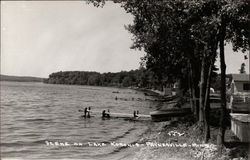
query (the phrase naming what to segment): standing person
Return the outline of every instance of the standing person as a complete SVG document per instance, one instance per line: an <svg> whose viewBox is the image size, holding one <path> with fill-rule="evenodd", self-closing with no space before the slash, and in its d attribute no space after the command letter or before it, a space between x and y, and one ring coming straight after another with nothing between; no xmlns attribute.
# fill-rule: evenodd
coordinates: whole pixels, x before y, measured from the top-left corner
<svg viewBox="0 0 250 160"><path fill-rule="evenodd" d="M90 113L91 107L88 107L87 112L87 117L90 118Z"/></svg>
<svg viewBox="0 0 250 160"><path fill-rule="evenodd" d="M110 110L108 109L106 116L108 118L110 118Z"/></svg>
<svg viewBox="0 0 250 160"><path fill-rule="evenodd" d="M106 116L106 111L104 109L102 112L102 118L105 118Z"/></svg>
<svg viewBox="0 0 250 160"><path fill-rule="evenodd" d="M134 118L138 117L137 113L134 109Z"/></svg>
<svg viewBox="0 0 250 160"><path fill-rule="evenodd" d="M84 112L83 118L84 116L86 118L87 117L87 113L88 111L87 107L85 107Z"/></svg>

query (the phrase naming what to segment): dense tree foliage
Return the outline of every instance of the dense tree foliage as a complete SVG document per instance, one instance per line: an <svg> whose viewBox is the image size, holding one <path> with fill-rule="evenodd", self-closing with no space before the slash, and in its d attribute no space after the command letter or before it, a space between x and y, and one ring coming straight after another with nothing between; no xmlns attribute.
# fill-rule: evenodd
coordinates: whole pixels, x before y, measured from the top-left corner
<svg viewBox="0 0 250 160"><path fill-rule="evenodd" d="M56 84L61 84L78 85L82 85L103 86L107 86L128 87L133 87L161 89L163 84L161 81L157 81L157 79L154 74L154 73L144 68L140 68L140 69L128 71L123 71L115 73L109 73L111 72L101 74L101 73L96 72L78 71L66 71L62 72L62 71L50 74L48 79L45 80L45 83Z"/></svg>
<svg viewBox="0 0 250 160"><path fill-rule="evenodd" d="M205 141L209 140L209 99L212 71L214 67L215 59L219 55L221 72L220 76L221 110L220 127L217 140L219 145L224 143L226 107L226 69L224 47L226 42L230 42L233 46L233 51L242 50L243 52L249 49L249 4L248 0L170 0L166 1L134 0L114 0L114 2L119 2L126 11L134 16L133 24L126 27L133 35L133 48L143 49L147 53L144 59L147 68L151 69L155 73L159 79L165 79L167 82L180 81L185 90L186 86L190 87L192 100L194 105L193 109L195 117L204 128ZM90 0L94 5L99 6L105 4L105 0ZM217 52L219 49L219 54Z"/></svg>

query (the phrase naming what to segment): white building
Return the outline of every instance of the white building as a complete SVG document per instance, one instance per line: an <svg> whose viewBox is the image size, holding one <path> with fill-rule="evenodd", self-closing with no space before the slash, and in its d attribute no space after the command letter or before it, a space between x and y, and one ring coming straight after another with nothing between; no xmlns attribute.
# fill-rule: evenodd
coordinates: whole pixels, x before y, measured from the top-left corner
<svg viewBox="0 0 250 160"><path fill-rule="evenodd" d="M246 94L250 93L250 75L248 74L232 74L231 81L231 87L229 88L233 89L230 91L234 94L240 93L243 94L245 93Z"/></svg>
<svg viewBox="0 0 250 160"><path fill-rule="evenodd" d="M230 99L229 108L232 109L232 112L250 112L250 75L248 74L232 74L230 77L230 83L228 87L228 92L226 93L230 94Z"/></svg>

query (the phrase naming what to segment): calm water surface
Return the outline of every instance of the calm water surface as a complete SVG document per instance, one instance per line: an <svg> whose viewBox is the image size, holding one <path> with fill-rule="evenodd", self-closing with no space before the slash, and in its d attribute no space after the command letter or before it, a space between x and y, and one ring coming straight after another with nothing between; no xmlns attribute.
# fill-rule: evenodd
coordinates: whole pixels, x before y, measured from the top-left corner
<svg viewBox="0 0 250 160"><path fill-rule="evenodd" d="M78 110L92 105L92 110L99 111L105 109L109 109L113 112L128 113L132 114L133 110L138 110L143 114L147 114L155 108L157 104L152 97L145 97L144 93L129 89L122 89L103 87L77 86L65 85L55 85L39 83L5 82L1 81L1 158L8 158L31 159L101 159L105 158L110 159L125 159L133 154L134 149L121 147L114 147L110 145L103 147L93 147L87 146L78 147L72 146L68 147L56 146L46 146L46 141L56 142L81 143L86 144L89 142L103 143L120 142L128 144L137 142L149 128L153 125L151 121L139 121L135 122L124 119L116 119L102 120L101 116L96 116L89 119L80 118L81 114Z"/></svg>

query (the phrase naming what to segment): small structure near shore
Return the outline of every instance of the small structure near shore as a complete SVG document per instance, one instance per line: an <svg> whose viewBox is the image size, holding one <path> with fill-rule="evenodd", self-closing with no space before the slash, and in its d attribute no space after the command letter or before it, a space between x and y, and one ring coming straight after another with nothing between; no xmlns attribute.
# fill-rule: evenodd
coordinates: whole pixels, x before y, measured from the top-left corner
<svg viewBox="0 0 250 160"><path fill-rule="evenodd" d="M231 74L228 86L228 90L227 91L229 107L232 111L233 112L238 113L236 112L250 113L250 75L248 74Z"/></svg>
<svg viewBox="0 0 250 160"><path fill-rule="evenodd" d="M167 108L161 109L154 111L150 112L151 117L153 121L168 121L175 117L182 117L184 116L192 113L190 108L189 105L185 106L181 108L176 107L177 103L177 101L171 101L164 104L167 105Z"/></svg>
<svg viewBox="0 0 250 160"><path fill-rule="evenodd" d="M230 76L230 80L231 84L230 85L231 91L233 94L242 93L250 93L250 75L248 74L230 74L232 75L228 75Z"/></svg>
<svg viewBox="0 0 250 160"><path fill-rule="evenodd" d="M120 113L110 112L109 109L107 113L106 110L100 111L94 110L89 112L91 112L91 117L95 117L110 118L120 118L134 120L139 120L137 121L144 120L142 121L147 120L151 120L151 116L150 115L140 114L139 115L139 111L136 111L136 118L134 114L135 113L128 114L130 113ZM84 111L80 109L80 110L77 111L82 112ZM82 117L84 117L83 115Z"/></svg>
<svg viewBox="0 0 250 160"><path fill-rule="evenodd" d="M250 114L240 114L232 113L230 114L231 118L231 129L234 134L243 142L250 142Z"/></svg>

